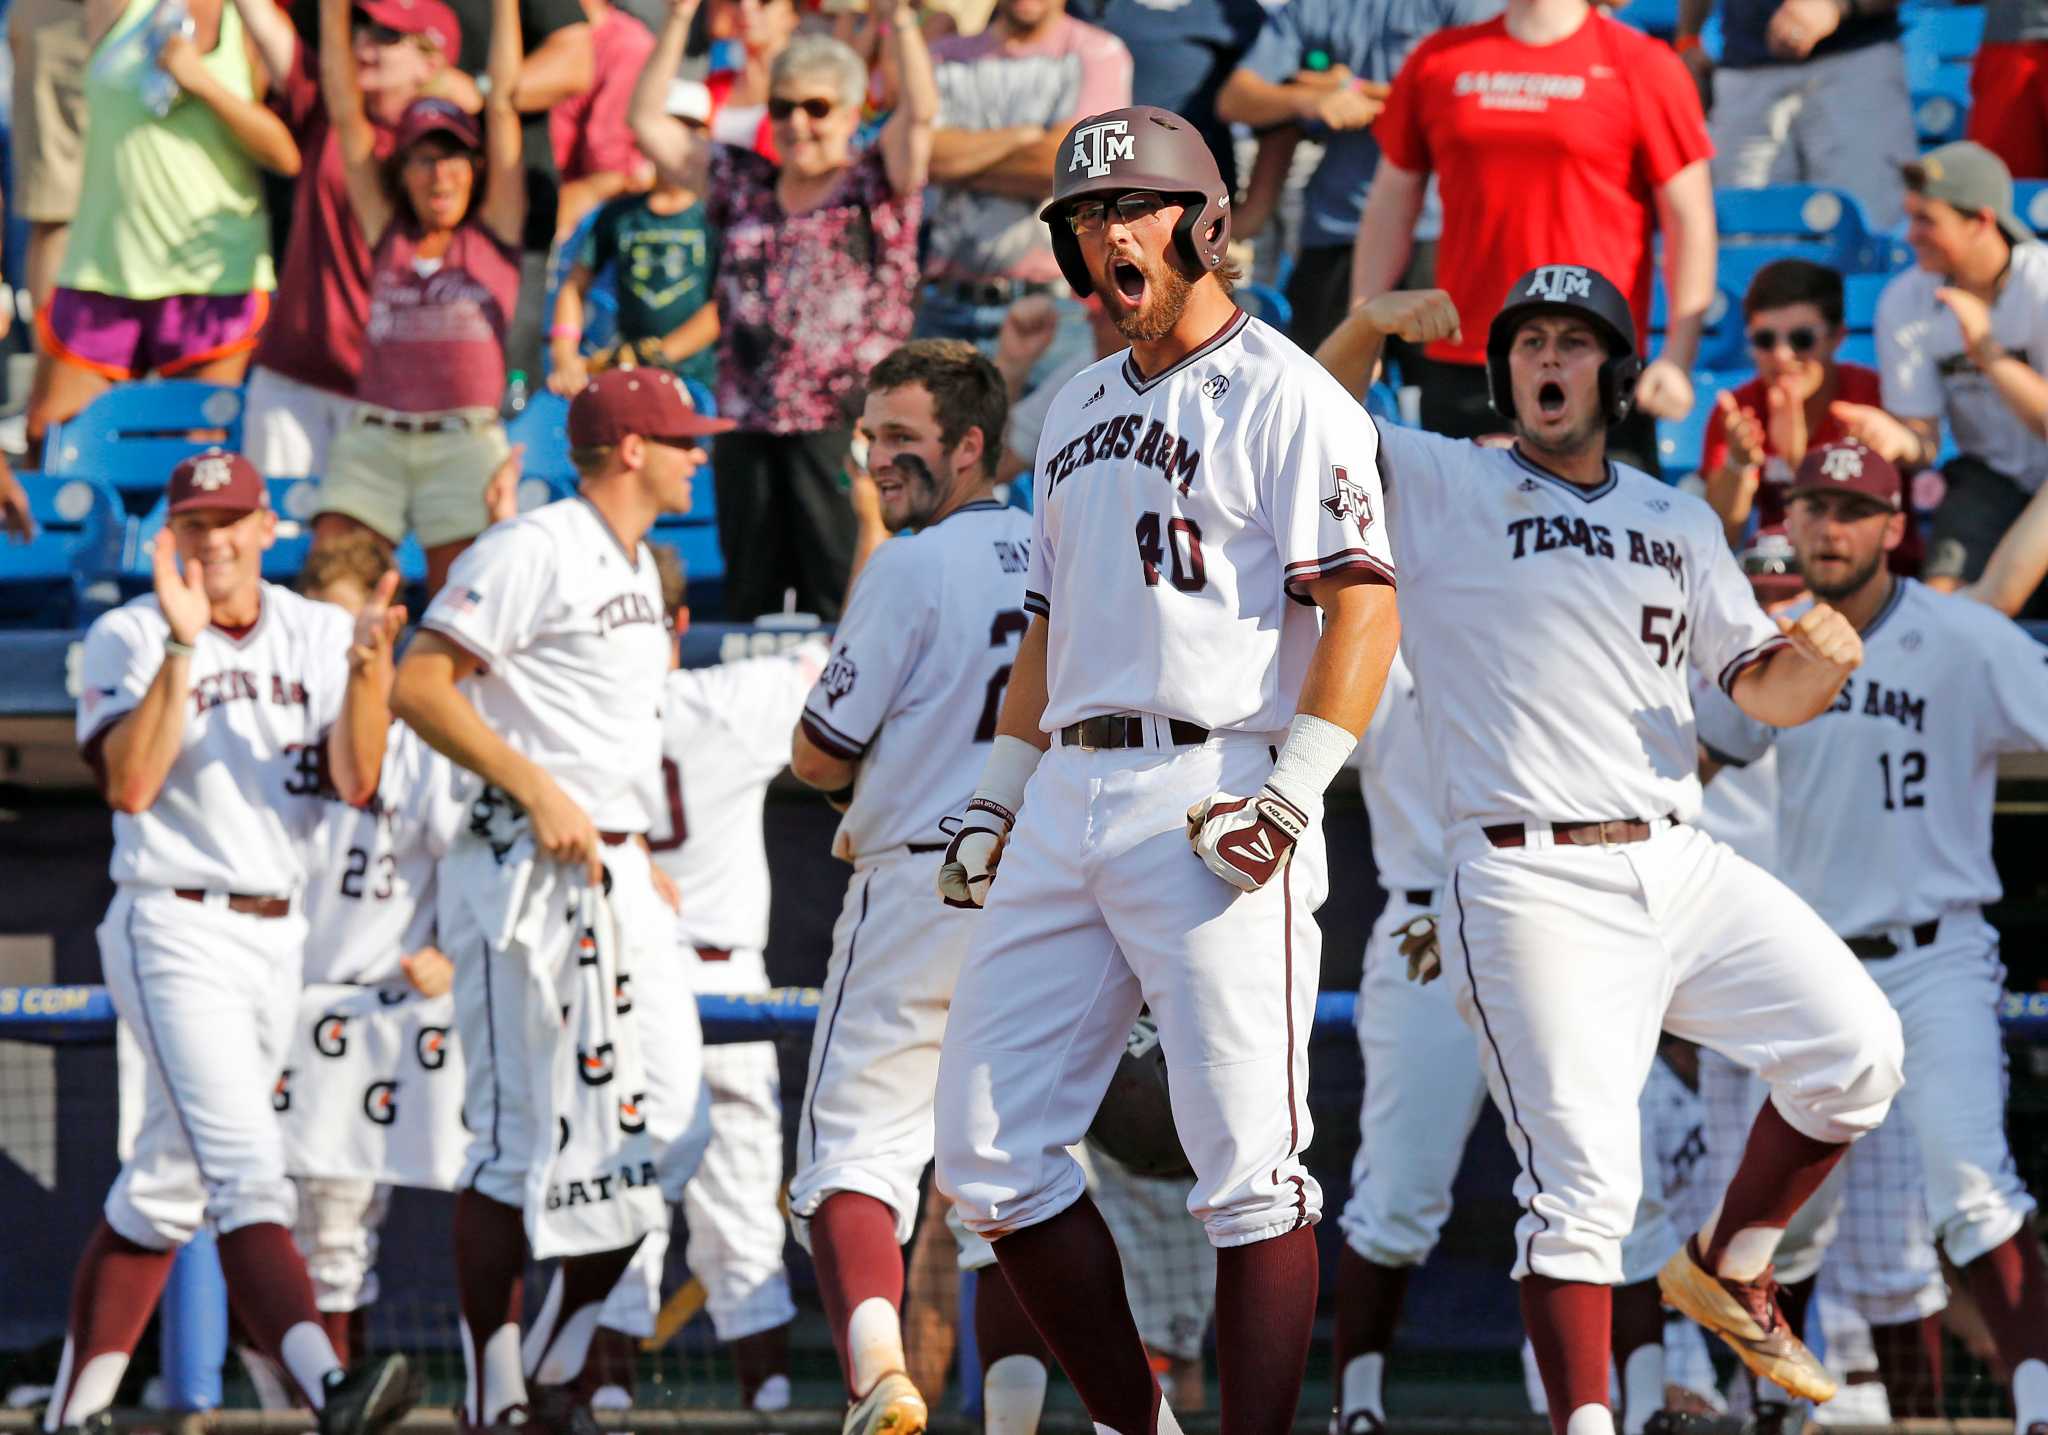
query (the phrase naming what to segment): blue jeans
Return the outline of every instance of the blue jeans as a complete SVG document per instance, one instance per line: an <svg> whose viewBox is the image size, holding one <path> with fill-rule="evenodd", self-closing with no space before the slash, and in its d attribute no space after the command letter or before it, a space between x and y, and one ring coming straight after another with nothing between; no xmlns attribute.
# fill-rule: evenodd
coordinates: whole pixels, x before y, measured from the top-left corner
<svg viewBox="0 0 2048 1435"><path fill-rule="evenodd" d="M997 338L1008 306L961 303L941 293L937 287L929 284L923 287L914 333L916 338L957 338L972 342L991 358L995 355ZM1055 376L1095 361L1094 338L1085 307L1065 292L1053 300L1061 317L1053 341L1033 367L1026 384L1027 393Z"/></svg>

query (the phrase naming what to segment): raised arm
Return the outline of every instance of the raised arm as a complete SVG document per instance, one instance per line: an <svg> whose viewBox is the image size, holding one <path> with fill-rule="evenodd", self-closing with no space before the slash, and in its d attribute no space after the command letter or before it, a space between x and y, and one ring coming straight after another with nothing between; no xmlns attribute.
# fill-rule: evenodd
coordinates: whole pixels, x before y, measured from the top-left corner
<svg viewBox="0 0 2048 1435"><path fill-rule="evenodd" d="M1979 579L1960 590L1963 595L2016 617L2030 596L2048 575L2048 486L2036 492L2018 518L2000 539Z"/></svg>
<svg viewBox="0 0 2048 1435"><path fill-rule="evenodd" d="M374 248L390 225L396 211L385 187L375 150L376 136L364 105L350 31L352 10L350 0L319 0L319 67L322 94L339 150L351 206L369 244Z"/></svg>
<svg viewBox="0 0 2048 1435"><path fill-rule="evenodd" d="M1385 341L1392 337L1417 346L1441 339L1461 340L1461 326L1455 304L1445 290L1389 291L1355 308L1321 344L1313 357L1352 394L1362 400L1375 379Z"/></svg>
<svg viewBox="0 0 2048 1435"><path fill-rule="evenodd" d="M245 42L257 98L244 98L217 80L192 38L176 34L164 43L158 62L190 97L206 105L222 122L238 146L261 167L287 177L296 177L302 164L299 149L283 119L261 101L270 83L252 34Z"/></svg>
<svg viewBox="0 0 2048 1435"><path fill-rule="evenodd" d="M663 180L701 193L705 186L710 141L666 112L666 97L682 58L699 0L670 0L668 13L653 49L636 85L629 110L629 124L641 150Z"/></svg>
<svg viewBox="0 0 2048 1435"><path fill-rule="evenodd" d="M103 793L113 809L133 815L153 806L181 750L183 730L189 705L191 649L210 620L210 608L197 560L180 569L173 535L167 529L159 531L152 551L154 586L171 644L140 702L107 730L101 741L99 766Z"/></svg>
<svg viewBox="0 0 2048 1435"><path fill-rule="evenodd" d="M882 64L895 89L895 105L879 139L892 188L900 195L911 195L928 183L933 147L933 128L939 109L939 94L932 63L916 10L899 0L878 0L875 17L880 28Z"/></svg>
<svg viewBox="0 0 2048 1435"><path fill-rule="evenodd" d="M1409 265L1414 227L1424 202L1428 174L1405 170L1383 157L1374 174L1354 249L1351 303L1355 305L1393 289Z"/></svg>
<svg viewBox="0 0 2048 1435"><path fill-rule="evenodd" d="M1961 332L1967 358L1988 381L2009 410L2037 438L2048 437L2048 379L2034 368L2027 357L2009 352L1993 335L1990 308L1983 299L1961 288L1945 287L1936 290L1936 298L1951 311Z"/></svg>
<svg viewBox="0 0 2048 1435"><path fill-rule="evenodd" d="M553 30L538 44L531 55L514 55L514 80L504 88L517 112L532 114L542 112L564 101L586 93L595 85L595 61L591 26L584 21ZM494 54L491 61L492 94L499 92Z"/></svg>
<svg viewBox="0 0 2048 1435"><path fill-rule="evenodd" d="M523 41L518 0L493 0L491 39L486 68L490 84L484 107L484 159L485 183L480 220L502 243L517 247L522 240L527 210L527 192L524 170L522 125L515 95L520 73Z"/></svg>
<svg viewBox="0 0 2048 1435"><path fill-rule="evenodd" d="M403 606L392 606L399 576L394 569L382 577L369 603L358 614L348 656L349 673L340 717L327 736L329 773L336 792L352 806L365 806L377 792L391 719L389 702L394 672L395 644L408 616Z"/></svg>
<svg viewBox="0 0 2048 1435"><path fill-rule="evenodd" d="M1694 400L1690 375L1716 284L1717 238L1712 189L1705 159L1684 167L1656 191L1656 205L1664 250L1664 272L1669 314L1666 337L1660 354L1645 370L1637 390L1638 406L1655 417L1678 421L1690 413Z"/></svg>
<svg viewBox="0 0 2048 1435"><path fill-rule="evenodd" d="M297 57L298 37L290 18L275 0L232 0L241 16L246 30L274 83L290 72Z"/></svg>
<svg viewBox="0 0 2048 1435"><path fill-rule="evenodd" d="M1862 662L1862 643L1853 626L1836 610L1821 602L1795 620L1778 619L1780 630L1789 642L1737 676L1728 693L1739 709L1757 721L1779 728L1797 726L1826 711L1847 679Z"/></svg>

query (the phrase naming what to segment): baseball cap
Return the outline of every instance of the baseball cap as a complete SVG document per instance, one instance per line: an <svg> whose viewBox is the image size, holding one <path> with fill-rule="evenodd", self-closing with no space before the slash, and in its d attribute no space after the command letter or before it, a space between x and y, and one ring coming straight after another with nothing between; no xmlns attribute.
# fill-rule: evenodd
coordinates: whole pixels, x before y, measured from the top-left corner
<svg viewBox="0 0 2048 1435"><path fill-rule="evenodd" d="M181 461L171 474L168 486L168 513L202 509L225 510L246 512L267 506L267 491L263 478L245 457L216 447Z"/></svg>
<svg viewBox="0 0 2048 1435"><path fill-rule="evenodd" d="M1813 492L1845 492L1858 494L1890 512L1902 508L1902 483L1897 469L1888 459L1854 439L1827 444L1807 452L1787 490L1787 498Z"/></svg>
<svg viewBox="0 0 2048 1435"><path fill-rule="evenodd" d="M1942 201L1971 216L1988 208L2007 238L2015 244L2034 240L2034 232L2016 216L2013 207L2013 181L2008 167L1997 155L1977 142L1965 140L1941 146L1900 167L1907 189L1925 198Z"/></svg>
<svg viewBox="0 0 2048 1435"><path fill-rule="evenodd" d="M678 78L671 82L665 102L665 113L670 116L693 122L699 125L709 125L712 112L712 98L708 86L701 81Z"/></svg>
<svg viewBox="0 0 2048 1435"><path fill-rule="evenodd" d="M374 22L406 35L427 36L451 61L460 52L461 24L454 10L442 0L355 0L354 8Z"/></svg>
<svg viewBox="0 0 2048 1435"><path fill-rule="evenodd" d="M683 384L666 370L645 367L612 369L596 374L571 402L567 423L569 443L576 448L611 446L631 433L660 442L692 440L735 429L735 421L708 417L695 409Z"/></svg>
<svg viewBox="0 0 2048 1435"><path fill-rule="evenodd" d="M476 119L448 100L436 98L419 98L408 105L399 122L394 152L401 152L429 136L438 133L449 133L468 149L482 149L482 135Z"/></svg>

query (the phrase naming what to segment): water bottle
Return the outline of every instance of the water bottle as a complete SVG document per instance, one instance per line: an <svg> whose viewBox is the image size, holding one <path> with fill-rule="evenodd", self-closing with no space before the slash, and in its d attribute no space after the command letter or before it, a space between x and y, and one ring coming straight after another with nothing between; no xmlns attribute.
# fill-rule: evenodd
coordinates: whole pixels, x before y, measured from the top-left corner
<svg viewBox="0 0 2048 1435"><path fill-rule="evenodd" d="M503 408L504 416L508 420L514 418L527 407L530 396L527 374L524 370L513 370L509 375Z"/></svg>
<svg viewBox="0 0 2048 1435"><path fill-rule="evenodd" d="M182 92L180 85L160 66L163 48L173 36L182 35L190 40L197 31L184 0L160 0L150 19L142 30L141 43L150 63L142 70L140 83L144 104L159 118L166 118Z"/></svg>

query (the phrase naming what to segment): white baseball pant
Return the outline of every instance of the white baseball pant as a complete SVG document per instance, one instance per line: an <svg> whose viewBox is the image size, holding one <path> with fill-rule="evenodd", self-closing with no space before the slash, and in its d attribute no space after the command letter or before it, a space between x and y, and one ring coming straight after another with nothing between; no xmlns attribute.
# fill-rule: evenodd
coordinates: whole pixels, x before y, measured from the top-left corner
<svg viewBox="0 0 2048 1435"><path fill-rule="evenodd" d="M1548 827L1530 826L1525 847L1495 848L1476 827L1456 835L1445 959L1463 1014L1478 1036L1488 1082L1521 1166L1515 1192L1523 1206L1514 1273L1613 1285L1624 1278L1622 1251L1644 1185L1639 1100L1663 1029L1721 1052L1762 1073L1786 1122L1815 1141L1846 1142L1876 1129L1902 1082L1903 1045L1897 1015L1843 943L1782 883L1695 828L1660 823L1648 840L1604 848L1554 845Z"/></svg>
<svg viewBox="0 0 2048 1435"><path fill-rule="evenodd" d="M297 1177L298 1218L292 1232L313 1284L317 1308L324 1312L351 1312L376 1303L380 1294L376 1268L382 1224L388 1212L390 1187L368 1179Z"/></svg>
<svg viewBox="0 0 2048 1435"><path fill-rule="evenodd" d="M710 1097L711 1143L683 1198L689 1268L705 1287L706 1307L718 1339L727 1343L789 1323L796 1316L783 1259L787 1229L780 1210L783 1164L779 1063L773 1043L755 1042L707 1047L704 1056L705 1083Z"/></svg>
<svg viewBox="0 0 2048 1435"><path fill-rule="evenodd" d="M284 1142L271 1102L296 1009L305 926L299 914L269 919L232 911L217 894L195 903L169 891L123 885L97 931L104 978L115 1007L147 1061L147 1079L133 1149L105 1199L105 1217L117 1234L159 1251L190 1241L204 1219L220 1234L258 1223L294 1224L297 1200L285 1170Z"/></svg>
<svg viewBox="0 0 2048 1435"><path fill-rule="evenodd" d="M1212 874L1188 846L1187 808L1218 792L1255 793L1270 774L1275 749L1266 738L1223 732L1192 748L1090 751L1056 744L1035 769L961 977L938 1071L937 1180L972 1228L992 1237L1049 1219L1081 1197L1085 1180L1069 1152L1091 1124L1141 1005L1151 1007L1171 1071L1174 1124L1197 1176L1186 1202L1216 1246L1245 1244L1286 1233L1321 1216L1321 1191L1298 1157L1310 1141L1307 1052L1320 966L1320 932L1312 916L1327 892L1321 824L1304 833L1287 865L1260 891L1241 894Z"/></svg>

